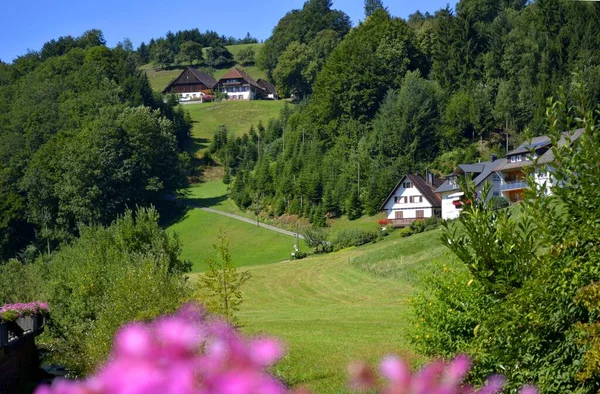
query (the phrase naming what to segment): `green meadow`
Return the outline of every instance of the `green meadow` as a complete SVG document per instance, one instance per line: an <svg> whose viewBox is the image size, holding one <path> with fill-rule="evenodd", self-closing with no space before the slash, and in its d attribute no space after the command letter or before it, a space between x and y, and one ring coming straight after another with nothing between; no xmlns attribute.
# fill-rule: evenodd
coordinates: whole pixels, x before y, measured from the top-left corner
<svg viewBox="0 0 600 394"><path fill-rule="evenodd" d="M451 258L439 239L440 231L436 230L402 239L396 232L377 244L309 258L302 260L249 267L252 277L243 290L244 300L239 314L246 333L274 335L286 343L288 354L274 371L293 387L305 386L315 393L337 393L345 391L346 373L345 368L351 361L364 360L374 365L385 355L395 352L415 364L424 359L415 352L409 338L417 332L411 321L410 298L419 287L421 275L438 260ZM393 266L394 275L388 275L389 266Z"/></svg>

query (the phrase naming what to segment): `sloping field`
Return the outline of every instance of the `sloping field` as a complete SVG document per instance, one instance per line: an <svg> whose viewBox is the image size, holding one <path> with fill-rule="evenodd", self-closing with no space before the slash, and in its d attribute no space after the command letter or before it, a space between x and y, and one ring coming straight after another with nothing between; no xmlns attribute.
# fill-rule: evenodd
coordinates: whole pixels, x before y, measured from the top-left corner
<svg viewBox="0 0 600 394"><path fill-rule="evenodd" d="M203 144L207 144L212 138L219 125L225 125L234 135L239 136L247 133L252 125L257 126L260 120L266 126L269 120L278 117L281 110L286 103L280 100L275 101L267 100L254 100L252 101L227 101L211 103L198 103L185 105L185 109L189 112L194 122L192 132L192 137L196 139L200 139Z"/></svg>
<svg viewBox="0 0 600 394"><path fill-rule="evenodd" d="M167 228L168 232L178 234L182 249L181 258L193 262L193 272L201 272L207 269L205 259L216 257L216 253L212 245L218 241L218 234L221 229L225 231L230 242L230 252L234 263L240 267L261 264L267 264L289 259L295 243L295 238L285 235L217 214L203 211L199 209L191 209L183 219Z"/></svg>
<svg viewBox="0 0 600 394"><path fill-rule="evenodd" d="M420 274L448 253L439 240L440 230L404 238L392 235L380 243L364 247L298 261L251 267L252 278L244 289L244 302L239 315L247 332L273 335L287 342L288 354L275 370L289 384L295 386L308 386L314 393L336 393L345 391L346 365L353 360L362 359L374 364L386 354L397 353L413 361L421 359L414 353L408 337L411 333L409 297L419 285ZM387 266L394 251L398 274L391 277L383 277L360 268L353 260L358 259L373 268L380 264Z"/></svg>

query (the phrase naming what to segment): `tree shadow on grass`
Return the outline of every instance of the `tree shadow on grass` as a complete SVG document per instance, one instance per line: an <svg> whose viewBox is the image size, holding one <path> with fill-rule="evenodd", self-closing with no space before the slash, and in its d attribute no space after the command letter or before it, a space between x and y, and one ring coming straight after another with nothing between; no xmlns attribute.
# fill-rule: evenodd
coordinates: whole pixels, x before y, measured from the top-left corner
<svg viewBox="0 0 600 394"><path fill-rule="evenodd" d="M163 200L157 208L160 213L159 225L163 228L166 228L182 221L188 218L189 212L192 208L184 203L178 201L168 200Z"/></svg>
<svg viewBox="0 0 600 394"><path fill-rule="evenodd" d="M214 207L227 200L229 195L225 194L219 196L210 197L204 198L186 198L185 201L195 206L199 206L203 207L210 208Z"/></svg>

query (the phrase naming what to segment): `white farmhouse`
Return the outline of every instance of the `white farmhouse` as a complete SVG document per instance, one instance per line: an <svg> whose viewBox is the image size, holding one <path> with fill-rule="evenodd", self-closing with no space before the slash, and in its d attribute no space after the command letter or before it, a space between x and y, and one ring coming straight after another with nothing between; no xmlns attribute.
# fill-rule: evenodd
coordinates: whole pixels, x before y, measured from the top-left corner
<svg viewBox="0 0 600 394"><path fill-rule="evenodd" d="M221 92L226 94L228 100L252 100L262 98L266 98L269 94L265 88L263 81L263 86L260 85L244 71L236 67L234 67L227 72L224 76L219 79L216 89Z"/></svg>
<svg viewBox="0 0 600 394"><path fill-rule="evenodd" d="M382 205L381 210L387 211L387 218L389 223L396 227L401 227L408 226L415 221L422 220L432 217L440 217L441 212L440 199L440 195L435 192L435 188L441 184L441 180L436 178L431 174L427 174L427 181L418 175L406 175L401 179Z"/></svg>

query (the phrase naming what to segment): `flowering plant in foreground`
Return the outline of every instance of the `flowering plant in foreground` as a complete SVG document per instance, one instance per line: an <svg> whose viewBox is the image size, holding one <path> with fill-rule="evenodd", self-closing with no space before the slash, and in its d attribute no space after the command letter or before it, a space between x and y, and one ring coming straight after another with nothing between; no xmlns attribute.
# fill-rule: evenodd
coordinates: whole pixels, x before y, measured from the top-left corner
<svg viewBox="0 0 600 394"><path fill-rule="evenodd" d="M31 303L26 303L6 304L0 307L0 321L10 321L15 319L19 317L31 315L39 313L45 314L49 312L49 308L48 303L42 302L29 302Z"/></svg>
<svg viewBox="0 0 600 394"><path fill-rule="evenodd" d="M230 325L219 319L206 315L201 308L188 304L174 315L162 317L150 323L133 323L126 326L117 333L111 357L96 375L82 381L57 380L52 386L40 386L34 394L176 394L241 394L252 393L277 394L289 392L287 388L278 380L267 372L267 368L280 359L284 353L282 344L275 339L263 338L245 339ZM391 394L420 394L497 393L502 389L503 377L492 377L486 386L478 391L463 385L462 381L471 366L467 357L459 357L449 364L434 362L416 374L412 374L408 365L394 357L388 357L381 362L380 370L388 382L380 391ZM359 391L377 389L377 377L365 364L352 364L349 369L351 389ZM533 394L535 389L523 389L522 394Z"/></svg>

